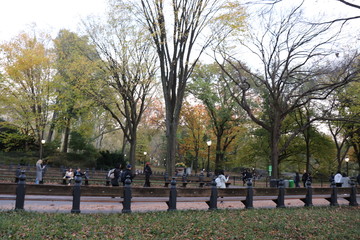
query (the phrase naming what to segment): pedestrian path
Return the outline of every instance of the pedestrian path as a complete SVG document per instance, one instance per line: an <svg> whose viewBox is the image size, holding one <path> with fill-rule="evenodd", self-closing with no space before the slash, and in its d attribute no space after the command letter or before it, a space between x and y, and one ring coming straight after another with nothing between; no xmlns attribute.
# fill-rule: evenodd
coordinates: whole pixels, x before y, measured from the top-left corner
<svg viewBox="0 0 360 240"><path fill-rule="evenodd" d="M54 199L54 201L26 201L24 207L25 211L69 213L72 208L72 201L59 201ZM93 202L81 202L80 209L82 213L120 213L123 207L120 202L120 198L109 198L109 202L103 202L99 203ZM131 205L132 212L164 211L167 211L168 207L165 202L133 202ZM203 201L201 202L177 202L177 210L208 210L208 205ZM244 205L239 201L225 201L221 204L219 200L217 205L218 209L244 209ZM272 201L268 200L263 200L259 201L254 201L253 206L255 208L276 208L276 204ZM13 210L15 206L15 200L1 200L0 210L2 211ZM304 203L297 199L285 200L285 207L303 207ZM324 199L313 199L313 206L329 206L329 202ZM349 201L339 197L338 201L339 205L348 205ZM360 197L358 197L356 202L360 203Z"/></svg>

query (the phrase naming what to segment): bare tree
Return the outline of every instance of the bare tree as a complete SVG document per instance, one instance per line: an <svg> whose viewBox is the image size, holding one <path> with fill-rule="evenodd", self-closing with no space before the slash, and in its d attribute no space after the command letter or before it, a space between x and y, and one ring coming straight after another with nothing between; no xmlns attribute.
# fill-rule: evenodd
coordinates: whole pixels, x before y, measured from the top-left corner
<svg viewBox="0 0 360 240"><path fill-rule="evenodd" d="M259 36L249 33L252 37L250 44L242 44L249 49L252 56L256 56L260 61L262 69L255 74L240 61L229 55L224 54L224 60L233 66L234 72L227 71L224 66L223 69L237 87L232 89L232 95L252 120L266 130L270 136L270 160L272 167L272 178L279 178L279 155L287 148L296 135L311 123L319 118L315 116L288 137L285 143L280 146L280 139L282 135L282 125L286 117L291 113L312 101L326 99L334 90L343 86L354 79L357 71L348 70L351 66L351 61L344 61L344 66L332 66L325 61L332 53L326 46L333 44L337 34L331 34L331 24L323 25L314 25L304 23L300 5L293 9L283 17L271 11L262 16L265 21L263 33ZM333 74L336 78L329 78L327 74Z"/></svg>
<svg viewBox="0 0 360 240"><path fill-rule="evenodd" d="M194 48L201 39L200 35L214 15L217 8L217 4L221 1L213 0L175 0L171 1L171 6L164 5L165 0L141 0L142 10L148 29L150 32L159 58L160 68L160 75L165 103L166 114L167 162L167 172L173 174L175 169L176 143L176 134L179 122L179 116L184 97L186 84L191 73L199 58L205 49L210 44L211 37L204 39L199 49Z"/></svg>
<svg viewBox="0 0 360 240"><path fill-rule="evenodd" d="M336 18L332 20L324 22L323 24L333 23L338 22L346 22L352 20L359 19L360 17L360 15L355 15L353 16ZM249 4L276 4L281 2L285 2L287 0L256 0L247 2ZM360 5L358 4L356 4L347 0L331 0L334 2L339 2L349 7L350 8L359 9L359 14L360 12ZM290 2L289 0L288 2ZM336 11L338 11L337 9Z"/></svg>
<svg viewBox="0 0 360 240"><path fill-rule="evenodd" d="M84 86L88 94L111 115L123 132L126 139L130 144L129 158L132 165L135 166L136 160L137 128L139 124L155 85L156 62L156 55L153 51L149 42L149 37L141 26L136 23L133 18L130 6L118 1L111 9L112 9L107 20L107 24L91 23L86 23L86 30L92 41L95 44L98 56L101 60L100 67L104 73L94 85ZM136 171L134 167L131 171Z"/></svg>

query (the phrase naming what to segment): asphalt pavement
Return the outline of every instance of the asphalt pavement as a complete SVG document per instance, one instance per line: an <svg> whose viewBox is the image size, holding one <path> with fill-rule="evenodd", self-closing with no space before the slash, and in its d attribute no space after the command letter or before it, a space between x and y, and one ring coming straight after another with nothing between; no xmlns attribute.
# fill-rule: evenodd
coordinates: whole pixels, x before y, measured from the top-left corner
<svg viewBox="0 0 360 240"><path fill-rule="evenodd" d="M72 208L72 197L44 196L47 199L54 198L50 201L39 201L39 196L27 196L24 206L25 211L69 213ZM123 207L120 198L102 197L99 202L93 202L95 198L85 197L81 197L80 209L81 213L121 213ZM150 201L148 202L131 202L131 208L132 212L163 211L167 211L168 207L165 201L164 202ZM199 199L199 202L193 199L189 198L190 202L185 202L186 199L182 199L182 201L177 203L177 210L207 210L209 206L205 203L206 199ZM14 195L0 195L0 211L14 210L15 206ZM217 205L218 209L244 209L244 205L238 200L235 199L222 202L220 197ZM253 208L276 208L276 204L270 200L259 200L253 202ZM298 199L285 199L285 207L303 207L304 203ZM313 206L329 206L329 202L324 199L313 199ZM349 205L348 201L342 198L338 198L339 205ZM360 196L357 197L357 202L360 203ZM32 198L32 200L27 200Z"/></svg>

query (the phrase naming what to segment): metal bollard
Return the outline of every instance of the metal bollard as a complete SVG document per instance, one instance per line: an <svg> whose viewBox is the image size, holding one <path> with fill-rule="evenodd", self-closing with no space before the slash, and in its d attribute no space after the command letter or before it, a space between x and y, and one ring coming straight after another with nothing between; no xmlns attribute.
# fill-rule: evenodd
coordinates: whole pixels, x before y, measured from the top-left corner
<svg viewBox="0 0 360 240"><path fill-rule="evenodd" d="M279 190L278 198L275 200L273 201L277 204L276 207L279 208L285 208L284 200L285 196L284 180L282 179L280 179L279 182L278 190Z"/></svg>
<svg viewBox="0 0 360 240"><path fill-rule="evenodd" d="M305 199L299 199L305 203L304 205L305 207L309 207L313 206L312 199L312 190L311 181L308 180L310 179L307 179L306 184L307 193L305 197Z"/></svg>
<svg viewBox="0 0 360 240"><path fill-rule="evenodd" d="M210 210L217 210L217 203L218 193L216 184L215 179L216 178L214 178L211 183L212 187L211 188L211 192L210 201L206 201L207 205L208 203L209 209Z"/></svg>
<svg viewBox="0 0 360 240"><path fill-rule="evenodd" d="M346 197L345 199L349 201L349 206L358 206L356 194L356 186L353 180L350 180L349 182L351 186L351 188L350 197Z"/></svg>
<svg viewBox="0 0 360 240"><path fill-rule="evenodd" d="M131 185L131 180L129 175L126 176L126 177L124 189L124 197L122 213L131 213L131 200L132 196Z"/></svg>
<svg viewBox="0 0 360 240"><path fill-rule="evenodd" d="M326 201L327 199L330 203L330 206L339 206L338 202L337 201L337 189L336 184L333 180L331 183L331 185L332 191L331 196L330 198L326 198Z"/></svg>
<svg viewBox="0 0 360 240"><path fill-rule="evenodd" d="M168 211L172 211L176 210L177 194L176 186L176 182L175 177L173 177L171 182L171 186L170 191L169 201L166 202L166 203L168 206Z"/></svg>
<svg viewBox="0 0 360 240"><path fill-rule="evenodd" d="M81 189L81 185L82 179L80 173L77 173L76 177L75 175L75 183L73 187L73 200L71 213L80 213L80 205Z"/></svg>
<svg viewBox="0 0 360 240"><path fill-rule="evenodd" d="M24 210L24 206L26 185L26 177L25 172L26 171L22 170L20 175L16 190L16 197L15 210Z"/></svg>
<svg viewBox="0 0 360 240"><path fill-rule="evenodd" d="M251 178L247 179L247 192L246 199L241 201L245 206L246 209L252 209L253 207L253 188L251 179L249 179Z"/></svg>

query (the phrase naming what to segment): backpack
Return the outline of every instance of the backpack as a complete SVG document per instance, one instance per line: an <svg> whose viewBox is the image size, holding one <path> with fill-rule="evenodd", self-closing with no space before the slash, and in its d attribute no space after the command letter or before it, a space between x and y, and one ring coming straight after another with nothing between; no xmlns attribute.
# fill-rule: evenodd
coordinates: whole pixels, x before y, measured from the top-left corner
<svg viewBox="0 0 360 240"><path fill-rule="evenodd" d="M114 174L115 170L115 168L110 170L109 171L107 175L108 178L113 179L115 178Z"/></svg>
<svg viewBox="0 0 360 240"><path fill-rule="evenodd" d="M126 171L122 171L120 175L120 180L121 182L125 182L126 178Z"/></svg>

